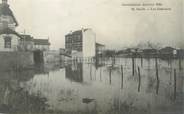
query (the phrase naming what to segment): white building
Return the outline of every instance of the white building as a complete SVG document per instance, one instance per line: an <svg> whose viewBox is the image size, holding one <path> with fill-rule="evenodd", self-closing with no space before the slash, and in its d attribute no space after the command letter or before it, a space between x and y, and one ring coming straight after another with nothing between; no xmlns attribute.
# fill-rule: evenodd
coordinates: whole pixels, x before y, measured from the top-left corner
<svg viewBox="0 0 184 114"><path fill-rule="evenodd" d="M79 57L86 58L90 58L95 56L96 40L96 35L93 31L92 29L80 29L82 30L75 31L70 33L65 36L65 47L67 50L71 50L72 53L72 57Z"/></svg>
<svg viewBox="0 0 184 114"><path fill-rule="evenodd" d="M83 57L94 57L96 53L96 34L91 30L93 29L84 29L83 31L82 29L83 37Z"/></svg>

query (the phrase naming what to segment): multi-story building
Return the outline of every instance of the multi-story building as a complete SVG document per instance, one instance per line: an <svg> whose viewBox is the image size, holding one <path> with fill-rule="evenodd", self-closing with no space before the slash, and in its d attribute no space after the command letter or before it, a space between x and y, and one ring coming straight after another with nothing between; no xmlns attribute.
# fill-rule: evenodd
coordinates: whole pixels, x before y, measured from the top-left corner
<svg viewBox="0 0 184 114"><path fill-rule="evenodd" d="M65 48L69 50L74 50L80 52L82 52L82 40L83 42L82 34L82 30L77 30L79 31L72 32L66 35L65 38Z"/></svg>
<svg viewBox="0 0 184 114"><path fill-rule="evenodd" d="M96 40L96 34L91 30L93 29L82 29L77 31L71 32L65 36L65 47L67 50L71 50L73 58L74 57L93 57L95 56Z"/></svg>

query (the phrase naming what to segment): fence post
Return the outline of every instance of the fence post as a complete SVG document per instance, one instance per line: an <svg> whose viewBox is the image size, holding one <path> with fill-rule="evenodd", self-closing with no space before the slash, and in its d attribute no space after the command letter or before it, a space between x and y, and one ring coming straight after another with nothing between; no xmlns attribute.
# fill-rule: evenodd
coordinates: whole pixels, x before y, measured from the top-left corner
<svg viewBox="0 0 184 114"><path fill-rule="evenodd" d="M176 98L176 80L177 82L176 77L176 69L174 69L174 101Z"/></svg>
<svg viewBox="0 0 184 114"><path fill-rule="evenodd" d="M141 55L141 67L143 67L143 57Z"/></svg>
<svg viewBox="0 0 184 114"><path fill-rule="evenodd" d="M141 83L141 79L140 68L138 66L138 71L139 81L138 88L138 92L140 92Z"/></svg>
<svg viewBox="0 0 184 114"><path fill-rule="evenodd" d="M179 57L179 70L182 70L181 57Z"/></svg>
<svg viewBox="0 0 184 114"><path fill-rule="evenodd" d="M124 76L123 70L123 66L121 64L121 74L122 80L121 87L123 90L123 81L124 79L123 74Z"/></svg>
<svg viewBox="0 0 184 114"><path fill-rule="evenodd" d="M158 58L156 56L155 61L156 74L157 84L156 90L156 94L158 94L159 88L159 82L160 84L159 80L158 67Z"/></svg>
<svg viewBox="0 0 184 114"><path fill-rule="evenodd" d="M132 57L132 74L134 77L135 73L135 59L136 58Z"/></svg>
<svg viewBox="0 0 184 114"><path fill-rule="evenodd" d="M112 72L110 67L109 76L109 82L111 86L111 76Z"/></svg>
<svg viewBox="0 0 184 114"><path fill-rule="evenodd" d="M155 58L155 62L156 72L156 77L157 81L159 81L159 77L158 70L158 60L159 59Z"/></svg>

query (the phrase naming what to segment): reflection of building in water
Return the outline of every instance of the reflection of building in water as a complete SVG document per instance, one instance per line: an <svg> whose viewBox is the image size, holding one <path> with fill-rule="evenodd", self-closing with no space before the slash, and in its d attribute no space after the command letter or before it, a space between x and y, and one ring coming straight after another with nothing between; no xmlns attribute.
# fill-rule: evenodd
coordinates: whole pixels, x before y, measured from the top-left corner
<svg viewBox="0 0 184 114"><path fill-rule="evenodd" d="M82 84L83 80L83 65L81 64L75 64L67 66L66 66L65 70L66 68L66 75L65 73L66 77L67 78L72 81L79 82L81 82Z"/></svg>
<svg viewBox="0 0 184 114"><path fill-rule="evenodd" d="M79 64L73 64L65 67L66 71L66 78L72 81L83 83L91 83L91 81L96 79L98 74L97 71L101 69L98 69L104 65L99 65L87 64L81 63Z"/></svg>

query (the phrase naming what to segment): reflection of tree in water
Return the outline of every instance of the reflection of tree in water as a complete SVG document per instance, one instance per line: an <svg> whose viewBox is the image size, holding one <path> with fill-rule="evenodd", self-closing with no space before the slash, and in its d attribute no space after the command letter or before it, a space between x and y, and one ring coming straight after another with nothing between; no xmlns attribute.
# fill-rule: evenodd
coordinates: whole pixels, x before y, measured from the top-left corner
<svg viewBox="0 0 184 114"><path fill-rule="evenodd" d="M110 109L109 114L118 114L116 113L123 114L148 114L149 110L145 108L140 108L139 106L139 108L134 105L136 99L128 101L129 100L121 101L122 100L115 98L117 99L113 99L113 104L111 110Z"/></svg>
<svg viewBox="0 0 184 114"><path fill-rule="evenodd" d="M6 97L6 101L2 104L1 103L0 110L1 110L5 112L21 113L25 112L23 113L30 112L42 112L46 111L46 110L48 106L46 103L46 99L44 98L40 98L39 96L29 95L29 93L20 88L19 89L11 91L10 91Z"/></svg>
<svg viewBox="0 0 184 114"><path fill-rule="evenodd" d="M43 112L47 109L48 105L46 103L46 98L43 98L38 95L31 95L26 91L24 89L20 87L20 82L22 82L30 79L32 75L32 73L27 71L28 72L11 72L13 73L5 72L1 72L0 74L2 75L0 81L0 111L6 113L26 113L31 112L29 113L36 112ZM24 75L24 79L23 77Z"/></svg>
<svg viewBox="0 0 184 114"><path fill-rule="evenodd" d="M154 91L156 85L156 81L155 77L150 76L146 77L148 78L147 82L148 81L147 89L146 87L146 92L148 92L149 93Z"/></svg>
<svg viewBox="0 0 184 114"><path fill-rule="evenodd" d="M58 101L61 102L69 102L75 99L76 96L77 98L77 94L74 93L77 92L73 89L63 89L62 91L61 89L59 96L58 97Z"/></svg>

